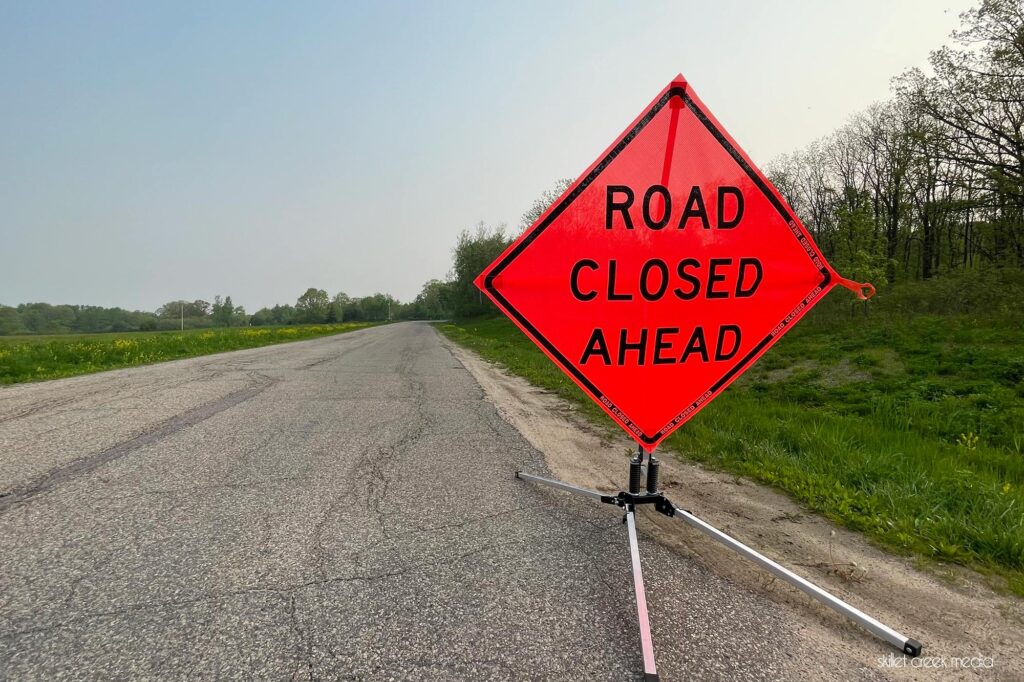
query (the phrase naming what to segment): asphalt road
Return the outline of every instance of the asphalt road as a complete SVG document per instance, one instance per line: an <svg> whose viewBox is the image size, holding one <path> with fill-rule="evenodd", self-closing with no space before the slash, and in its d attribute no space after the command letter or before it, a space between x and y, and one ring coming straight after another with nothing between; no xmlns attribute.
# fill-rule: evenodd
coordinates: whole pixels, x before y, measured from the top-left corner
<svg viewBox="0 0 1024 682"><path fill-rule="evenodd" d="M613 508L514 480L517 467L544 473L544 458L485 401L483 391L427 324L403 323L321 339L0 390L0 679L188 679L209 678L406 680L499 679L629 680L642 677L625 527ZM647 536L640 530L659 666L664 679L777 679L784 675L795 637L778 607L683 560Z"/></svg>

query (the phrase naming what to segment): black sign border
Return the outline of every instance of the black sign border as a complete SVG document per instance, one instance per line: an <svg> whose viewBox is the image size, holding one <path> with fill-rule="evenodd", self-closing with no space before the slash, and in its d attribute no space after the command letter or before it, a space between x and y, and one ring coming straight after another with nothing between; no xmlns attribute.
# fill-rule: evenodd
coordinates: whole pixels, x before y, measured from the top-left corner
<svg viewBox="0 0 1024 682"><path fill-rule="evenodd" d="M599 402L612 412L647 445L655 445L679 424L682 417L706 402L757 356L759 352L791 324L795 315L821 294L831 282L832 274L818 254L823 279L773 330L727 372L700 398L689 405L652 436L644 432L589 379L581 372L516 309L494 286L494 280L512 262L596 179L674 97L679 97L686 107L690 110L762 192L784 221L797 233L804 238L802 245L807 253L809 243L802 228L767 184L698 105L688 95L685 88L672 86L619 141L579 184L538 224L488 272L484 279L485 290L497 301L554 357L565 370Z"/></svg>

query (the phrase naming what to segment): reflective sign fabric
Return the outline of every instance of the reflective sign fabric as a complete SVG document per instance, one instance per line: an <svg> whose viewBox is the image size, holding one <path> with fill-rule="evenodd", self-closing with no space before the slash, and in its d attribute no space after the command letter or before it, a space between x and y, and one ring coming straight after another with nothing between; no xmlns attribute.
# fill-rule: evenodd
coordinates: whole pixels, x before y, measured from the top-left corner
<svg viewBox="0 0 1024 682"><path fill-rule="evenodd" d="M520 238L478 277L476 285L635 440L650 450L707 404L743 372L837 283L851 284L836 275L785 201L708 111L681 75L666 87L614 143L582 175Z"/></svg>

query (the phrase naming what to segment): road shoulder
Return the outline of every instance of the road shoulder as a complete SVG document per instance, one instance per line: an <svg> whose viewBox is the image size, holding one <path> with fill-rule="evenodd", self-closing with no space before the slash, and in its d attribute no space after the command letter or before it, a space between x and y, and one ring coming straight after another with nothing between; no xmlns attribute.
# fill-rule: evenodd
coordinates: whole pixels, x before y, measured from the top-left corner
<svg viewBox="0 0 1024 682"><path fill-rule="evenodd" d="M914 664L846 620L701 535L661 515L646 512L645 523L657 525L652 535L686 561L694 561L746 588L760 592L790 612L793 629L807 651L819 653L811 660L794 659L794 676L834 679L881 677L900 680L971 679L1024 679L1024 603L1012 596L993 593L980 576L963 569L920 571L910 559L891 556L868 543L864 538L806 510L776 491L731 475L704 469L661 451L663 488L673 501L889 625L924 643L927 660ZM608 492L621 490L632 442L613 428L595 425L565 401L485 361L446 338L444 342L479 383L494 406L544 456L553 475L571 483Z"/></svg>

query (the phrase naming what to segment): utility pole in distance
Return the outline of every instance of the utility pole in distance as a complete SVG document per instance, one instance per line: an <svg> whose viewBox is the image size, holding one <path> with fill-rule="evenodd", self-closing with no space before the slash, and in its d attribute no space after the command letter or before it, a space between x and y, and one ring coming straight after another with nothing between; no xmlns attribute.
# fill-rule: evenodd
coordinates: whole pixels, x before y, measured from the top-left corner
<svg viewBox="0 0 1024 682"><path fill-rule="evenodd" d="M180 302L181 320L181 331L183 331L183 311L184 305L183 301Z"/></svg>

